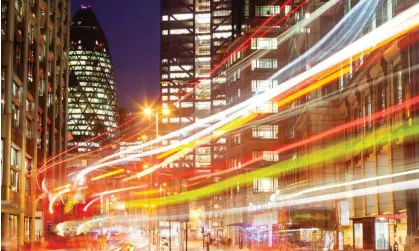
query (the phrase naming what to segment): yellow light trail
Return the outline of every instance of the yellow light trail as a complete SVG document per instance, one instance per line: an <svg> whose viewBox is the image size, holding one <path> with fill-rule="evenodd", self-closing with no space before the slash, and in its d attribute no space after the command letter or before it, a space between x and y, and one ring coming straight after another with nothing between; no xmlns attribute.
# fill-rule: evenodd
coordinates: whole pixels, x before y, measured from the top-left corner
<svg viewBox="0 0 419 251"><path fill-rule="evenodd" d="M93 177L92 176L91 181L101 180L100 179L104 178L118 174L122 173L126 170L122 169L117 169L119 170L112 171L101 175L95 176L97 177Z"/></svg>
<svg viewBox="0 0 419 251"><path fill-rule="evenodd" d="M244 184L253 182L253 178L264 177L269 177L276 176L282 173L300 169L306 166L313 165L339 157L347 153L360 151L366 148L383 143L405 136L410 136L419 134L419 125L407 126L403 127L399 130L392 132L391 139L389 132L382 128L374 134L374 133L369 134L362 141L360 138L356 138L319 150L314 153L305 155L298 158L298 162L292 159L283 161L264 168L259 169L251 172L235 176L211 185L182 193L177 195L167 196L164 200L156 199L149 200L150 203L160 206L170 204L181 203L189 200L193 200L209 196L209 195L220 192L233 186L239 183ZM134 208L148 203L146 200L135 200L133 201L126 201L126 208Z"/></svg>

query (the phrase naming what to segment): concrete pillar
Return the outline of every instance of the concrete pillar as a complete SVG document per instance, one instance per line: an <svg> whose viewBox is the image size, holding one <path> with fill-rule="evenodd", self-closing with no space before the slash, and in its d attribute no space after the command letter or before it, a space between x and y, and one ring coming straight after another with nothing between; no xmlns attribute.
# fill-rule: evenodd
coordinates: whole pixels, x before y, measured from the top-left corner
<svg viewBox="0 0 419 251"><path fill-rule="evenodd" d="M19 213L18 216L18 220L17 239L17 243L18 247L21 247L24 243L24 238L25 234L24 223L25 214L23 213Z"/></svg>
<svg viewBox="0 0 419 251"><path fill-rule="evenodd" d="M9 213L1 213L2 224L1 229L1 242L3 243L7 241L10 241L10 234L9 229L10 231L9 220Z"/></svg>

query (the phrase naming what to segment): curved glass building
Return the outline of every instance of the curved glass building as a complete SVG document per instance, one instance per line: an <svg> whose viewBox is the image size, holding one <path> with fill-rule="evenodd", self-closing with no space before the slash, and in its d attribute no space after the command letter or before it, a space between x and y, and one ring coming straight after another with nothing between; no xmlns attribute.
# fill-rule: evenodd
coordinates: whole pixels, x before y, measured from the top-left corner
<svg viewBox="0 0 419 251"><path fill-rule="evenodd" d="M90 7L82 6L80 10L76 12L71 25L70 32L71 47L69 54L69 62L72 72L69 83L69 96L68 105L69 109L68 128L74 139L68 144L71 146L78 145L78 151L88 151L95 148L100 147L100 142L95 142L85 143L85 141L104 132L108 131L116 127L118 122L118 107L112 62L107 40L97 18ZM113 134L109 134L111 138Z"/></svg>

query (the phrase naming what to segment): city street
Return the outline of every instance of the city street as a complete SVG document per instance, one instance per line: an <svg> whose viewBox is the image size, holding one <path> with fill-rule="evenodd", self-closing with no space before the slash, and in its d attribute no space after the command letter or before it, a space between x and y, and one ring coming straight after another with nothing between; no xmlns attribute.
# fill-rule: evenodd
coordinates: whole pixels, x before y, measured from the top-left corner
<svg viewBox="0 0 419 251"><path fill-rule="evenodd" d="M114 251L333 251L369 250L384 251L419 251L419 0L97 0L1 0L1 7L1 199L1 251L41 250Z"/></svg>

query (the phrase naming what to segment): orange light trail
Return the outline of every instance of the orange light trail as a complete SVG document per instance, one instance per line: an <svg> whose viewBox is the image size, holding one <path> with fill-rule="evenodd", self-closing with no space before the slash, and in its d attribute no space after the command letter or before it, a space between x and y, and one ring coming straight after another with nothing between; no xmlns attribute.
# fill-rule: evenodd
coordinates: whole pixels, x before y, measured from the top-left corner
<svg viewBox="0 0 419 251"><path fill-rule="evenodd" d="M283 153L295 148L305 145L310 144L315 142L342 132L353 127L364 124L367 119L376 120L383 118L408 107L419 103L419 96L409 99L402 103L388 108L384 110L375 113L370 116L366 116L330 129L306 139L295 142L284 146L273 151L276 153ZM220 171L209 174L200 175L187 179L191 181L204 178L208 178L210 177L228 173L239 169L235 168L231 168L224 170ZM263 160L263 157L259 157L243 163L241 168L248 166L256 162Z"/></svg>
<svg viewBox="0 0 419 251"><path fill-rule="evenodd" d="M138 186L135 186L123 188L111 190L106 191L98 193L93 194L92 197L101 196L111 194L118 193L126 191L138 189L143 188L148 186L146 185L142 185Z"/></svg>
<svg viewBox="0 0 419 251"><path fill-rule="evenodd" d="M122 173L126 170L122 169L119 169L114 171L113 171L100 175L93 177L89 180L94 181L95 181L111 176Z"/></svg>

